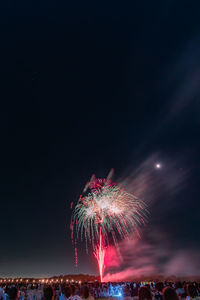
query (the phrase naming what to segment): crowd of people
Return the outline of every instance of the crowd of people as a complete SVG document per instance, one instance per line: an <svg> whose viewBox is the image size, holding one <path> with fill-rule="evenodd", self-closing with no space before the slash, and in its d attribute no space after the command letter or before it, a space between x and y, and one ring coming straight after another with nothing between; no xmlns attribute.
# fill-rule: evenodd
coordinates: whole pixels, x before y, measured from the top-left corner
<svg viewBox="0 0 200 300"><path fill-rule="evenodd" d="M180 300L178 299L195 300L200 299L200 283L194 282L186 283L188 282L179 282L175 283L171 282L156 282L158 283L153 282L134 282L112 283L104 283L92 282L86 283L74 282L73 284L65 283L50 284L32 283L27 284L25 283L5 283L0 285L0 300L83 300L106 299L141 300Z"/></svg>

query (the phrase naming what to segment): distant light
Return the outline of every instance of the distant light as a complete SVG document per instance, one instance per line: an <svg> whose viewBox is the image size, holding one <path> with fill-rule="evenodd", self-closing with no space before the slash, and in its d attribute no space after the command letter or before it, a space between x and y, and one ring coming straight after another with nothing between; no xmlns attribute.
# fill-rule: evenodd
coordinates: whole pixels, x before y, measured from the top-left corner
<svg viewBox="0 0 200 300"><path fill-rule="evenodd" d="M119 297L123 296L121 295L123 294L119 293Z"/></svg>
<svg viewBox="0 0 200 300"><path fill-rule="evenodd" d="M122 293L120 291L118 294L114 295L111 296L113 297L121 297L122 295Z"/></svg>
<svg viewBox="0 0 200 300"><path fill-rule="evenodd" d="M155 167L157 168L155 169L161 169L161 167L162 167L160 163L156 163Z"/></svg>

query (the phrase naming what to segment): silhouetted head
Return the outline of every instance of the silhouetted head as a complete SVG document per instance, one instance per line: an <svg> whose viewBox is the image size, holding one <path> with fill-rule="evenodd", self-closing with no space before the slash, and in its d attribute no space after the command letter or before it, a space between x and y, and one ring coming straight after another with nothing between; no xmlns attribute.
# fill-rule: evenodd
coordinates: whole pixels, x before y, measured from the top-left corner
<svg viewBox="0 0 200 300"><path fill-rule="evenodd" d="M163 282L157 282L155 286L156 290L160 292L162 292L162 291L164 287L164 286Z"/></svg>
<svg viewBox="0 0 200 300"><path fill-rule="evenodd" d="M176 288L182 288L183 286L181 282L179 281L180 282L176 282Z"/></svg>
<svg viewBox="0 0 200 300"><path fill-rule="evenodd" d="M64 293L66 298L69 298L72 294L72 290L70 286L66 286L68 287L65 287Z"/></svg>
<svg viewBox="0 0 200 300"><path fill-rule="evenodd" d="M54 291L52 287L51 286L48 286L44 287L44 291L43 289L44 295L44 299L47 300L52 300L52 298L54 295Z"/></svg>
<svg viewBox="0 0 200 300"><path fill-rule="evenodd" d="M152 297L151 292L145 285L144 287L140 287L139 291L138 292L138 296L139 300L152 300Z"/></svg>
<svg viewBox="0 0 200 300"><path fill-rule="evenodd" d="M72 285L71 286L72 295L75 295L75 287L76 286Z"/></svg>
<svg viewBox="0 0 200 300"><path fill-rule="evenodd" d="M86 299L89 297L89 290L88 286L85 285L83 288L82 292L82 296L85 300Z"/></svg>
<svg viewBox="0 0 200 300"><path fill-rule="evenodd" d="M175 289L174 291L174 289L170 287L166 287L165 289L164 287L163 294L163 299L166 300L179 300L178 294L177 296Z"/></svg>

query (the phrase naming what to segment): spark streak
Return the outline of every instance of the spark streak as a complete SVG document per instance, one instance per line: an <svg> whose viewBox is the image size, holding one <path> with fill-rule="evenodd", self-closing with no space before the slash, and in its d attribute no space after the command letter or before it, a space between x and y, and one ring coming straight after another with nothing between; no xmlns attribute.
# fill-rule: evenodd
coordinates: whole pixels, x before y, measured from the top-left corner
<svg viewBox="0 0 200 300"><path fill-rule="evenodd" d="M99 243L96 247L95 245L95 251L93 252L95 257L96 257L98 264L100 277L100 281L102 282L103 276L104 264L105 252L105 248L103 243L103 239L101 231L101 226L100 228L99 239Z"/></svg>

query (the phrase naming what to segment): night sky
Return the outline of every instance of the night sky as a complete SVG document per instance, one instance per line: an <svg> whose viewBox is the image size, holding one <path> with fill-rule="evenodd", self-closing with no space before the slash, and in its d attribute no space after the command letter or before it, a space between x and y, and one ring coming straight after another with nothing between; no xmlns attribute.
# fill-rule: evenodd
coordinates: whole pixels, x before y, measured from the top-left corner
<svg viewBox="0 0 200 300"><path fill-rule="evenodd" d="M186 1L50 1L32 1L1 1L0 14L1 27L0 32L1 49L0 80L1 84L0 135L0 188L1 210L0 220L1 236L0 259L0 276L43 276L72 273L97 273L95 260L85 254L84 245L79 249L79 267L75 269L73 248L71 244L69 227L71 214L70 203L76 202L86 182L94 172L99 177L105 177L111 168L115 168L115 179L132 174L147 160L150 170L158 160L163 164L163 168L152 173L154 185L159 185L159 192L152 188L148 228L162 227L165 232L174 232L170 243L176 243L176 249L184 248L188 245L197 253L200 249L199 231L200 225L200 192L199 188L200 172L200 24L199 14L200 5L193 6ZM173 195L173 206L167 206L171 196L159 182L164 178L177 182L177 170L183 171L184 179L178 180L176 187L169 186L177 191ZM142 239L148 239L146 231Z"/></svg>

